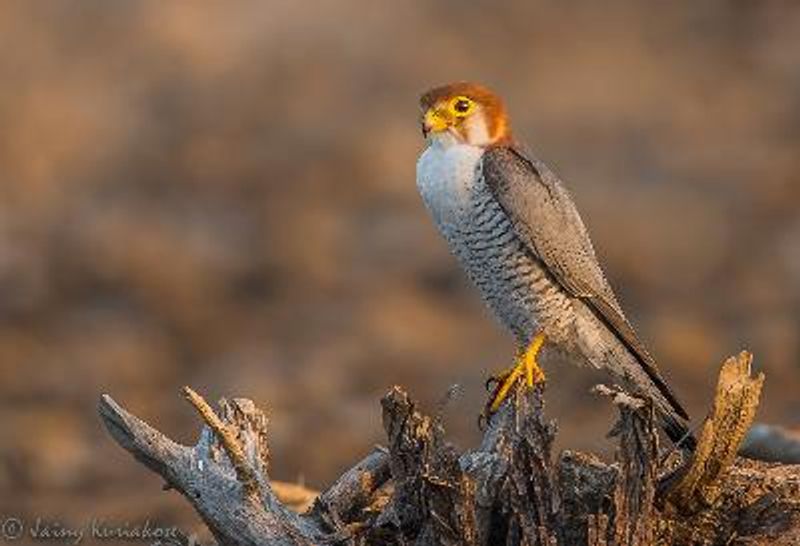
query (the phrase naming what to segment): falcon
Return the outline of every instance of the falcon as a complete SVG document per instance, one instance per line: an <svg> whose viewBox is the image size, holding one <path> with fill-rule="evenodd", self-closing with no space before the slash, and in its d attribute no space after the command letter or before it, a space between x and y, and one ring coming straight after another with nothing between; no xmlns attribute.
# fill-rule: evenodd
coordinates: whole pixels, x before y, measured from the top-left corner
<svg viewBox="0 0 800 546"><path fill-rule="evenodd" d="M693 449L695 441L687 427L688 415L659 372L656 363L627 320L599 264L586 229L571 198L561 181L540 161L523 151L513 138L504 102L492 91L475 83L459 82L431 89L420 98L423 134L427 145L417 162L417 186L428 211L455 256L501 324L513 334L517 344L517 356L512 368L494 377L496 386L486 408L490 415L498 410L518 380L531 387L546 379L539 360L557 355L607 372L625 388L652 401L659 422L672 441L686 449Z"/></svg>

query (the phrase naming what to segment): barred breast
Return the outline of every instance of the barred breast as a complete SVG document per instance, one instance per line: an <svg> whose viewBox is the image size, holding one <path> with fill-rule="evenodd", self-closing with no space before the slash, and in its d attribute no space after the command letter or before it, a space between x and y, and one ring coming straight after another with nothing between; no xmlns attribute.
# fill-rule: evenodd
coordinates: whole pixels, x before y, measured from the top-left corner
<svg viewBox="0 0 800 546"><path fill-rule="evenodd" d="M559 344L573 338L570 334L574 324L574 314L570 298L547 272L541 261L532 254L515 234L512 223L493 196L481 175L481 163L482 149L466 145L455 145L448 147L431 146L422 156L418 164L418 185L420 192L438 227L469 277L479 290L484 300L503 325L511 331L521 345L527 345L538 331L543 331L551 343Z"/></svg>

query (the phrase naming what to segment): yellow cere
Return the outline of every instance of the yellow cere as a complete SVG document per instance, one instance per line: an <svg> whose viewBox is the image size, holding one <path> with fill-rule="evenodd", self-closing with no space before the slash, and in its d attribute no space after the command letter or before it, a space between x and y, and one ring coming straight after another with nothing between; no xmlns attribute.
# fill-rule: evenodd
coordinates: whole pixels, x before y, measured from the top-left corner
<svg viewBox="0 0 800 546"><path fill-rule="evenodd" d="M438 132L446 130L449 125L449 121L446 116L442 112L435 108L431 108L426 111L424 118L424 123L429 130L433 132Z"/></svg>

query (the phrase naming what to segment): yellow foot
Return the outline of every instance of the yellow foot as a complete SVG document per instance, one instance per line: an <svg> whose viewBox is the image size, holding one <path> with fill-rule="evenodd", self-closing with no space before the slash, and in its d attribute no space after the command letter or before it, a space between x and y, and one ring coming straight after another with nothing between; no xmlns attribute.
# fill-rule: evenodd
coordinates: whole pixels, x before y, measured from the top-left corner
<svg viewBox="0 0 800 546"><path fill-rule="evenodd" d="M489 415L495 413L500 407L512 388L518 380L524 380L528 387L532 387L536 384L545 381L545 374L539 366L536 359L544 341L544 334L537 334L527 349L519 354L513 367L490 379L490 382L496 382L496 387L487 406Z"/></svg>

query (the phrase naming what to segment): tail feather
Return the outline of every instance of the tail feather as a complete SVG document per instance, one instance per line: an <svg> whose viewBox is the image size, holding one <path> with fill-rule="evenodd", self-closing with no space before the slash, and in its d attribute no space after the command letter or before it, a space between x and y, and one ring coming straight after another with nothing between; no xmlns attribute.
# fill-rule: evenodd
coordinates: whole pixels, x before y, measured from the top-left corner
<svg viewBox="0 0 800 546"><path fill-rule="evenodd" d="M694 452L697 445L696 439L692 432L688 427L687 423L679 417L672 413L660 415L660 423L663 429L672 442L679 448L688 452Z"/></svg>

